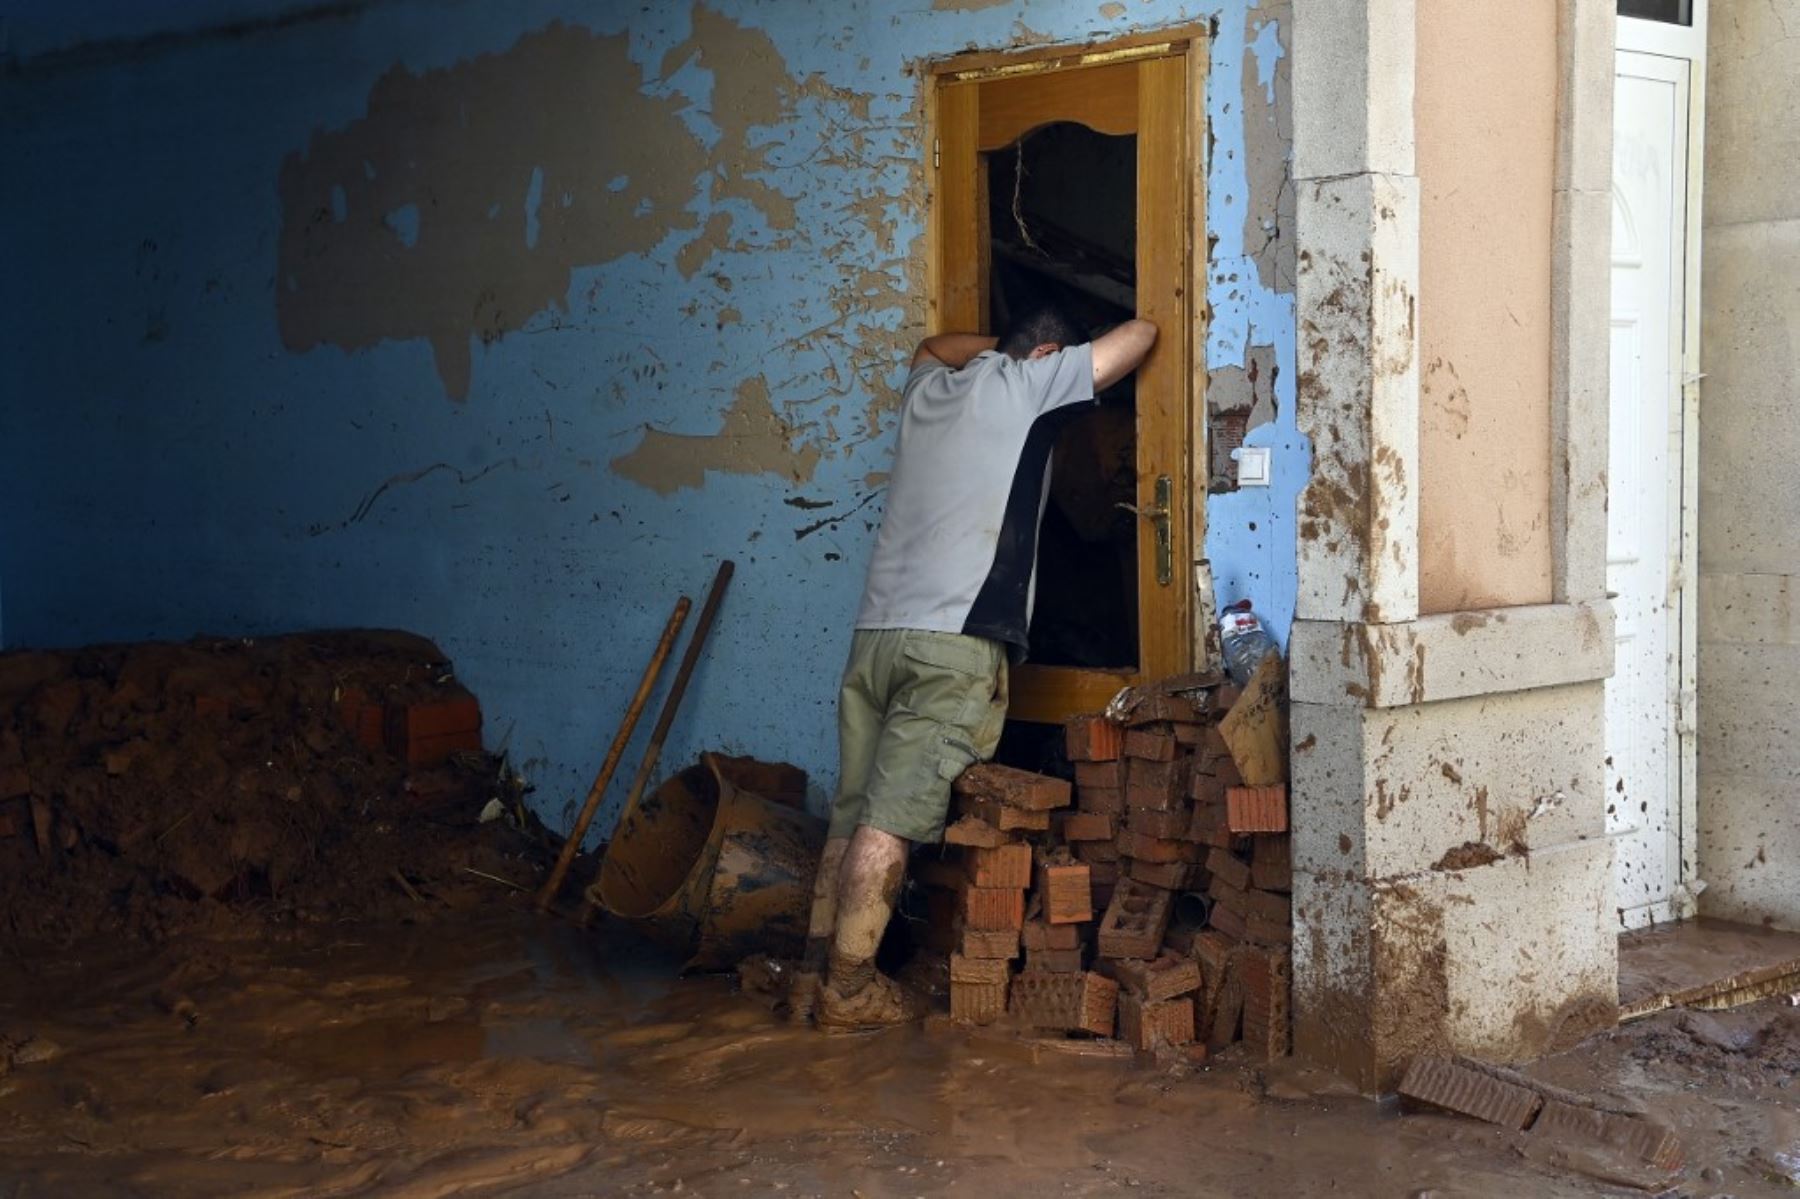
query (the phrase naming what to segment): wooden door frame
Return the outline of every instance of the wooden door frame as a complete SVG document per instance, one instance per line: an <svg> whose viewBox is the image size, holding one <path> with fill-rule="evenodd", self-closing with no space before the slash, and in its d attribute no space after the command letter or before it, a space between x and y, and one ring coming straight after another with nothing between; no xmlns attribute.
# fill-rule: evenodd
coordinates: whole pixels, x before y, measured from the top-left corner
<svg viewBox="0 0 1800 1199"><path fill-rule="evenodd" d="M1028 75L1093 68L1154 59L1180 59L1185 76L1183 169L1188 185L1180 195L1183 258L1174 331L1163 321L1157 353L1176 353L1172 370L1181 383L1185 443L1170 472L1176 488L1170 504L1178 523L1175 544L1176 627L1159 633L1176 639L1174 670L1193 669L1205 634L1198 626L1194 570L1204 556L1206 477L1205 362L1207 261L1202 231L1206 206L1204 160L1206 75L1209 62L1209 29L1203 25L1191 25L1081 46L965 53L930 64L925 81L925 105L932 150L927 191L926 333L946 332L944 253L985 247L987 228L980 179L951 178L938 153L949 124L977 120L976 105L940 103L946 85L987 83ZM1112 691L1137 677L1133 673L1092 671L1082 687L1014 698L1013 719L1059 721L1064 712L1096 709L1109 699ZM1147 629L1139 627L1140 664L1151 658ZM1018 682L1030 684L1032 666L1021 667ZM1140 477L1139 505L1152 504ZM986 296L972 297L977 311L986 311Z"/></svg>

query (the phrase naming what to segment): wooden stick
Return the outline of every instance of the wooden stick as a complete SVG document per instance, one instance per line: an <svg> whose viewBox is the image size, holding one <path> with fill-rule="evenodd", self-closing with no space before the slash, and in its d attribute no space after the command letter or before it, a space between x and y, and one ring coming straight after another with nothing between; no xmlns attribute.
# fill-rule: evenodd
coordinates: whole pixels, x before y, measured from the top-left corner
<svg viewBox="0 0 1800 1199"><path fill-rule="evenodd" d="M644 757L621 812L621 822L634 810L659 759L661 751L708 636L722 598L734 572L734 563L728 560L721 562L701 611L683 659L660 714ZM592 906L590 902L583 906L583 924Z"/></svg>
<svg viewBox="0 0 1800 1199"><path fill-rule="evenodd" d="M684 624L691 606L689 598L682 595L676 603L610 748L586 796L583 806L544 886L538 896L536 906L540 912L548 911L561 888L586 832L638 723L662 668Z"/></svg>

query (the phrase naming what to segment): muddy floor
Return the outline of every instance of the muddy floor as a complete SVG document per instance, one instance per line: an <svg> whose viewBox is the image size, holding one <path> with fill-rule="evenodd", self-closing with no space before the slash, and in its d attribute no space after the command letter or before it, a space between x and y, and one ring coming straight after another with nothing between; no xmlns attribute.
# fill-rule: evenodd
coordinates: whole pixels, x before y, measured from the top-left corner
<svg viewBox="0 0 1800 1199"><path fill-rule="evenodd" d="M861 1196L1072 1194L1432 1196L1565 1196L1631 1193L1581 1172L1594 1166L1531 1148L1524 1137L1445 1116L1406 1114L1337 1091L1328 1079L1291 1066L1270 1070L1222 1059L1204 1070L1036 1053L1017 1041L923 1028L836 1039L788 1027L721 978L673 979L673 964L614 932L586 933L527 911L509 897L450 921L372 930L346 923L230 937L185 936L154 947L98 942L41 959L0 983L0 1027L11 1062L0 1082L0 1193L9 1196L342 1196L754 1194ZM1547 1079L1634 1102L1680 1129L1691 1160L1675 1194L1780 1194L1800 1152L1794 1069L1800 1065L1800 1012L1779 1001L1716 1016L1667 1012L1534 1068Z"/></svg>

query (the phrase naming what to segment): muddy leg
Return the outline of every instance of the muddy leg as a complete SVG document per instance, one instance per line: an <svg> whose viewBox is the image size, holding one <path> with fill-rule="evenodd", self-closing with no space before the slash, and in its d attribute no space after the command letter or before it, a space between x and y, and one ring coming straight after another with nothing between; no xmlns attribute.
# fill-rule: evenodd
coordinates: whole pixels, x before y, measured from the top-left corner
<svg viewBox="0 0 1800 1199"><path fill-rule="evenodd" d="M798 1024L812 1021L822 977L825 972L837 923L838 897L843 862L851 837L829 838L825 844L816 874L811 912L803 959L790 984L788 1003L789 1018Z"/></svg>
<svg viewBox="0 0 1800 1199"><path fill-rule="evenodd" d="M823 975L837 926L840 883L846 853L851 844L851 837L829 839L825 844L816 876L803 965L803 970Z"/></svg>
<svg viewBox="0 0 1800 1199"><path fill-rule="evenodd" d="M836 929L829 960L829 983L843 996L858 992L873 978L875 955L897 899L904 876L908 844L904 839L868 826L857 828L844 859L840 878Z"/></svg>
<svg viewBox="0 0 1800 1199"><path fill-rule="evenodd" d="M876 971L874 958L900 892L909 844L905 839L864 825L856 830L845 856L839 886L837 925L830 954L828 980L820 999L817 1022L827 1029L875 1028L916 1019L921 1013L916 1000Z"/></svg>

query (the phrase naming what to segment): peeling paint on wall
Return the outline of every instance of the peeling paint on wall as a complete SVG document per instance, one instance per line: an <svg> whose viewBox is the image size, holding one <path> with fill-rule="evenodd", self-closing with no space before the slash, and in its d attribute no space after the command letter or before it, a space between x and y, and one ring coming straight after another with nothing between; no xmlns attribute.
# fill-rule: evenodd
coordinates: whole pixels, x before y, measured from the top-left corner
<svg viewBox="0 0 1800 1199"><path fill-rule="evenodd" d="M423 338L429 342L446 394L461 400L470 392L472 340L494 341L545 309L564 306L575 266L604 263L654 246L671 231L698 223L685 207L705 153L678 116L679 102L642 93L640 70L629 58L627 39L558 25L523 37L508 50L435 71L389 70L370 92L367 115L339 131L321 131L283 163L278 188L284 214L278 252L276 298L283 344L296 351L328 344L357 351L390 339ZM557 201L537 212L537 244L526 245L525 201L532 178L542 178ZM420 213L410 246L388 226L388 215L411 205ZM544 119L544 114L570 110L606 116L592 121Z"/></svg>
<svg viewBox="0 0 1800 1199"><path fill-rule="evenodd" d="M704 485L706 471L775 475L796 484L811 481L822 453L817 445L800 441L800 431L783 419L772 408L766 380L760 374L739 384L733 404L725 412L722 427L714 434L682 435L647 427L638 448L611 461L613 471L664 496L682 487L698 488Z"/></svg>
<svg viewBox="0 0 1800 1199"><path fill-rule="evenodd" d="M234 41L183 40L176 52L0 83L7 209L25 216L0 234L30 306L0 321L23 394L53 394L0 449L0 506L23 532L0 538L9 638L45 642L370 623L415 628L440 640L553 824L587 787L596 735L617 719L675 593L700 589L720 556L738 560L738 577L663 759L677 765L705 747L791 760L811 770L820 797L835 776L835 689L886 481L900 384L925 320L925 228L931 173L920 62L972 48L1006 49L1210 22L1206 369L1221 398L1249 392L1248 438L1275 447L1276 487L1211 497L1207 543L1223 600L1250 595L1281 633L1293 608L1293 497L1307 470L1305 441L1293 430L1292 287L1284 281L1288 5L1209 0L896 3L660 5L547 3L448 9L425 37L382 6ZM148 287L131 272L144 242L188 266ZM48 473L56 462L83 461L107 486ZM77 270L88 289L49 286Z"/></svg>
<svg viewBox="0 0 1800 1199"><path fill-rule="evenodd" d="M1292 119L1287 46L1292 30L1291 0L1220 13L1207 101L1210 142L1207 188L1207 232L1211 241L1207 302L1211 313L1207 342L1208 478L1206 553L1212 563L1219 604L1249 599L1283 643L1292 620L1296 587L1296 499L1312 468L1309 442L1295 424L1294 241L1291 166ZM1271 449L1272 486L1238 490L1230 452L1241 444Z"/></svg>

